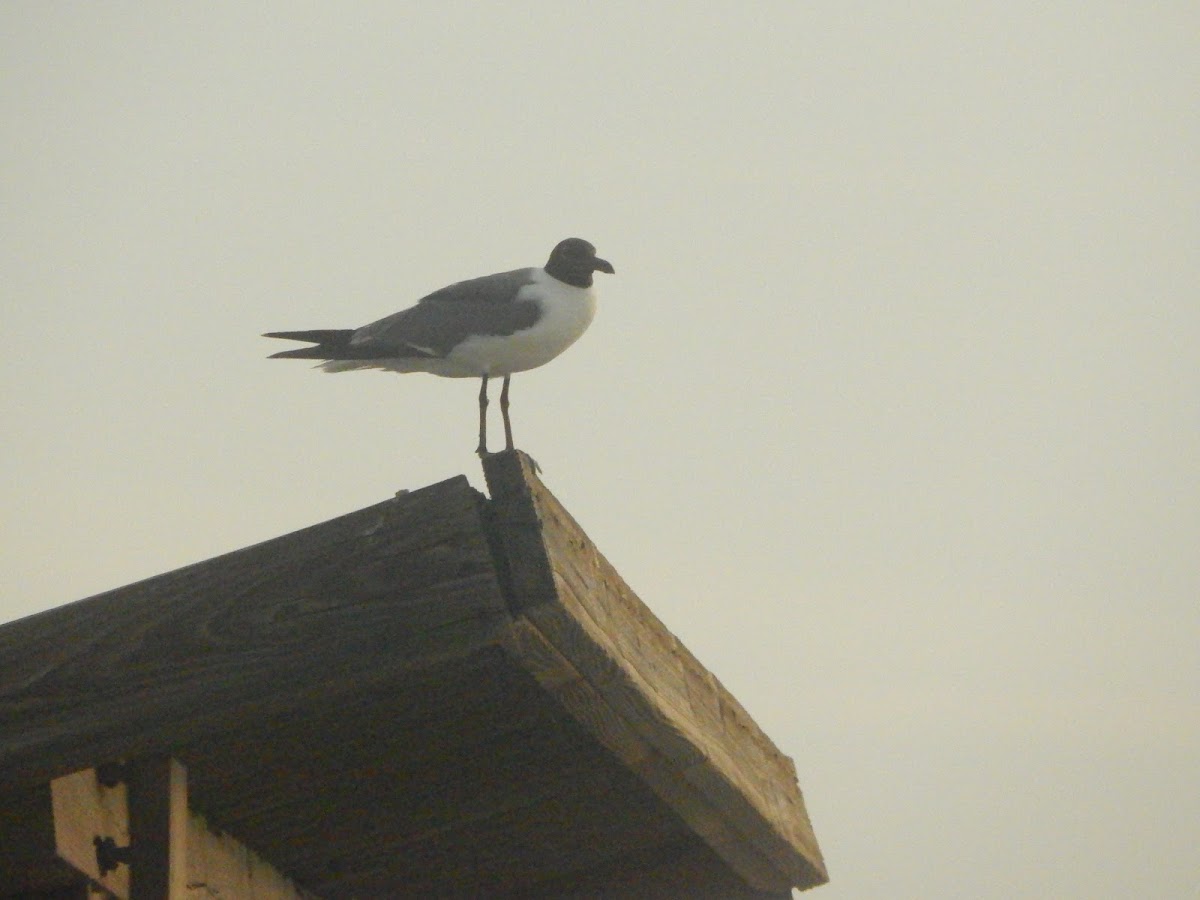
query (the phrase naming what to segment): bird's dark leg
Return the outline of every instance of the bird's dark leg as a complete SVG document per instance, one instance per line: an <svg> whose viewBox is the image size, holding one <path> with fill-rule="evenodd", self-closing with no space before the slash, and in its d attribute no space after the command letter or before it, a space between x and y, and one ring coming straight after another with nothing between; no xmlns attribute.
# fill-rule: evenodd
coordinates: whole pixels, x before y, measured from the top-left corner
<svg viewBox="0 0 1200 900"><path fill-rule="evenodd" d="M487 454L486 441L486 412L488 404L487 389L488 381L488 377L486 374L481 377L481 386L479 396L479 441L477 449L477 454L483 456Z"/></svg>
<svg viewBox="0 0 1200 900"><path fill-rule="evenodd" d="M506 450L514 450L511 423L509 417L509 396L510 374L504 377L500 400L500 405L504 427L506 442Z"/></svg>

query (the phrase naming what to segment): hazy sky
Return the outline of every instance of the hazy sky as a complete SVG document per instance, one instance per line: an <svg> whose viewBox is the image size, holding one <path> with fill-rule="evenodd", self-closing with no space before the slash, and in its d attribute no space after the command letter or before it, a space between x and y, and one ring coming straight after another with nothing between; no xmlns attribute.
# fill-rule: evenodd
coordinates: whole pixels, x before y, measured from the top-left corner
<svg viewBox="0 0 1200 900"><path fill-rule="evenodd" d="M559 361L513 380L516 443L540 460L546 481L650 607L738 697L795 763L833 881L812 895L830 899L1197 898L1200 887L1200 8L1194 3L609 3L0 3L0 263L4 329L0 618L11 619L253 543L463 472L482 488L475 448L476 382L374 373L320 374L304 364L267 360L266 330L356 326L396 310L449 281L544 261L557 239L582 235L614 263L593 329Z"/></svg>

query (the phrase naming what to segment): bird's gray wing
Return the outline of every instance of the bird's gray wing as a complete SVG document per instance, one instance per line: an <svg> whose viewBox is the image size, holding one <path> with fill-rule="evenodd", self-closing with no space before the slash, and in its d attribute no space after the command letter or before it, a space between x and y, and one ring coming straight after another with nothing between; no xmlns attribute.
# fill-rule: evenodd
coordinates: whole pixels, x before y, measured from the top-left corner
<svg viewBox="0 0 1200 900"><path fill-rule="evenodd" d="M472 334L507 335L535 324L541 309L535 300L519 297L522 288L534 282L534 268L525 268L455 283L426 296L417 305L357 329L351 340L352 345L366 345L392 351L386 355L442 357Z"/></svg>

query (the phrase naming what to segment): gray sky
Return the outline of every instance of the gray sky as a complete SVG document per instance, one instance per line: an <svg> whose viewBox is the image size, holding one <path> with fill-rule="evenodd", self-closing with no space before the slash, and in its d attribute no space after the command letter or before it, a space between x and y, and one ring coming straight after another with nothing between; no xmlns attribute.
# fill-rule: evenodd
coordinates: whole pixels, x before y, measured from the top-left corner
<svg viewBox="0 0 1200 900"><path fill-rule="evenodd" d="M1200 9L1194 4L607 3L0 4L0 265L4 320L0 618L15 618L305 526L464 471L482 487L474 446L476 382L377 373L319 374L301 363L268 362L263 330L355 326L394 311L449 281L543 261L558 238L582 235L614 263L593 329L561 359L512 383L516 442L542 462L545 480L654 611L741 700L796 765L833 880L813 895L828 898L1190 898L1200 896L1200 252Z"/></svg>

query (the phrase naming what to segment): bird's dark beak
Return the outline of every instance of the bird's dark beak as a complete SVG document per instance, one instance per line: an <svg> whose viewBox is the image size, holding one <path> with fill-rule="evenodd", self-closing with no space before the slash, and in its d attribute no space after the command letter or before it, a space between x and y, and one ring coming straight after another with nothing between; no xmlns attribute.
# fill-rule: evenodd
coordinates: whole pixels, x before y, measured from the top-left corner
<svg viewBox="0 0 1200 900"><path fill-rule="evenodd" d="M598 257L595 257L593 263L593 270L604 272L608 274L615 274L615 271L612 265L607 261Z"/></svg>

